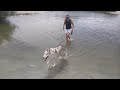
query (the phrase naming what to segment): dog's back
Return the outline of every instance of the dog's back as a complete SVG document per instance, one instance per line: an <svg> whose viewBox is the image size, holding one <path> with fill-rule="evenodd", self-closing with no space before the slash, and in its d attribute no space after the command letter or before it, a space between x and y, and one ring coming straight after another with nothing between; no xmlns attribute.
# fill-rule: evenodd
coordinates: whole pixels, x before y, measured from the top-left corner
<svg viewBox="0 0 120 90"><path fill-rule="evenodd" d="M61 45L61 48L58 54L58 58L60 56L64 57L67 51L67 48L65 46Z"/></svg>

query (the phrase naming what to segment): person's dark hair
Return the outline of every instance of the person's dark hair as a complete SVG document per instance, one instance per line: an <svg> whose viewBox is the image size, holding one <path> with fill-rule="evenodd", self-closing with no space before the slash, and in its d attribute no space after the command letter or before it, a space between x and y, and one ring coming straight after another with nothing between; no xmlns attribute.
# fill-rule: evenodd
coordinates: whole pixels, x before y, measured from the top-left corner
<svg viewBox="0 0 120 90"><path fill-rule="evenodd" d="M65 15L69 17L69 14Z"/></svg>
<svg viewBox="0 0 120 90"><path fill-rule="evenodd" d="M68 13L66 16L66 17L70 17Z"/></svg>

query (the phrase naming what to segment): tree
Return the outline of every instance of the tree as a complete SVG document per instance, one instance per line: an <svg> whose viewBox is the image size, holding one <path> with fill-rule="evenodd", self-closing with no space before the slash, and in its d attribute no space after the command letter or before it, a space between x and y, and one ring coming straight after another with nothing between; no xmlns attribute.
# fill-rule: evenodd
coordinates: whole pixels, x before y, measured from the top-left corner
<svg viewBox="0 0 120 90"><path fill-rule="evenodd" d="M6 20L5 17L6 19L9 15L13 15L15 13L12 11L0 11L0 44L5 40L9 41L8 40L10 39L15 27L15 26L10 24L9 21Z"/></svg>
<svg viewBox="0 0 120 90"><path fill-rule="evenodd" d="M13 15L17 12L15 11L0 11L0 19L4 19L9 16L12 15Z"/></svg>

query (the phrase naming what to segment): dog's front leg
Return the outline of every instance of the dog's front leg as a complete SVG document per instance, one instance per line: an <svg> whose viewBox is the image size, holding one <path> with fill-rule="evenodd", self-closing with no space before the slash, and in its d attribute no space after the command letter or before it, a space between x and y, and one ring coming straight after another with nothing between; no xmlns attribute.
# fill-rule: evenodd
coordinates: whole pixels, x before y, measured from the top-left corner
<svg viewBox="0 0 120 90"><path fill-rule="evenodd" d="M50 61L50 57L47 62L48 65Z"/></svg>

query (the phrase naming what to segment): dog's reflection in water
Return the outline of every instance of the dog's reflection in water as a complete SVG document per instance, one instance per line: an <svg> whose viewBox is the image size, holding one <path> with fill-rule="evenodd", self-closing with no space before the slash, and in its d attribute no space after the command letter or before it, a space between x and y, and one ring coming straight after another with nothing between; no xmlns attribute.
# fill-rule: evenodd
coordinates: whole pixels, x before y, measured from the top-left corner
<svg viewBox="0 0 120 90"><path fill-rule="evenodd" d="M48 73L46 77L44 78L47 79L52 79L53 78L58 74L64 70L66 69L64 68L68 65L68 61L66 60L62 60L58 63L60 64L58 64L54 67L48 69Z"/></svg>

